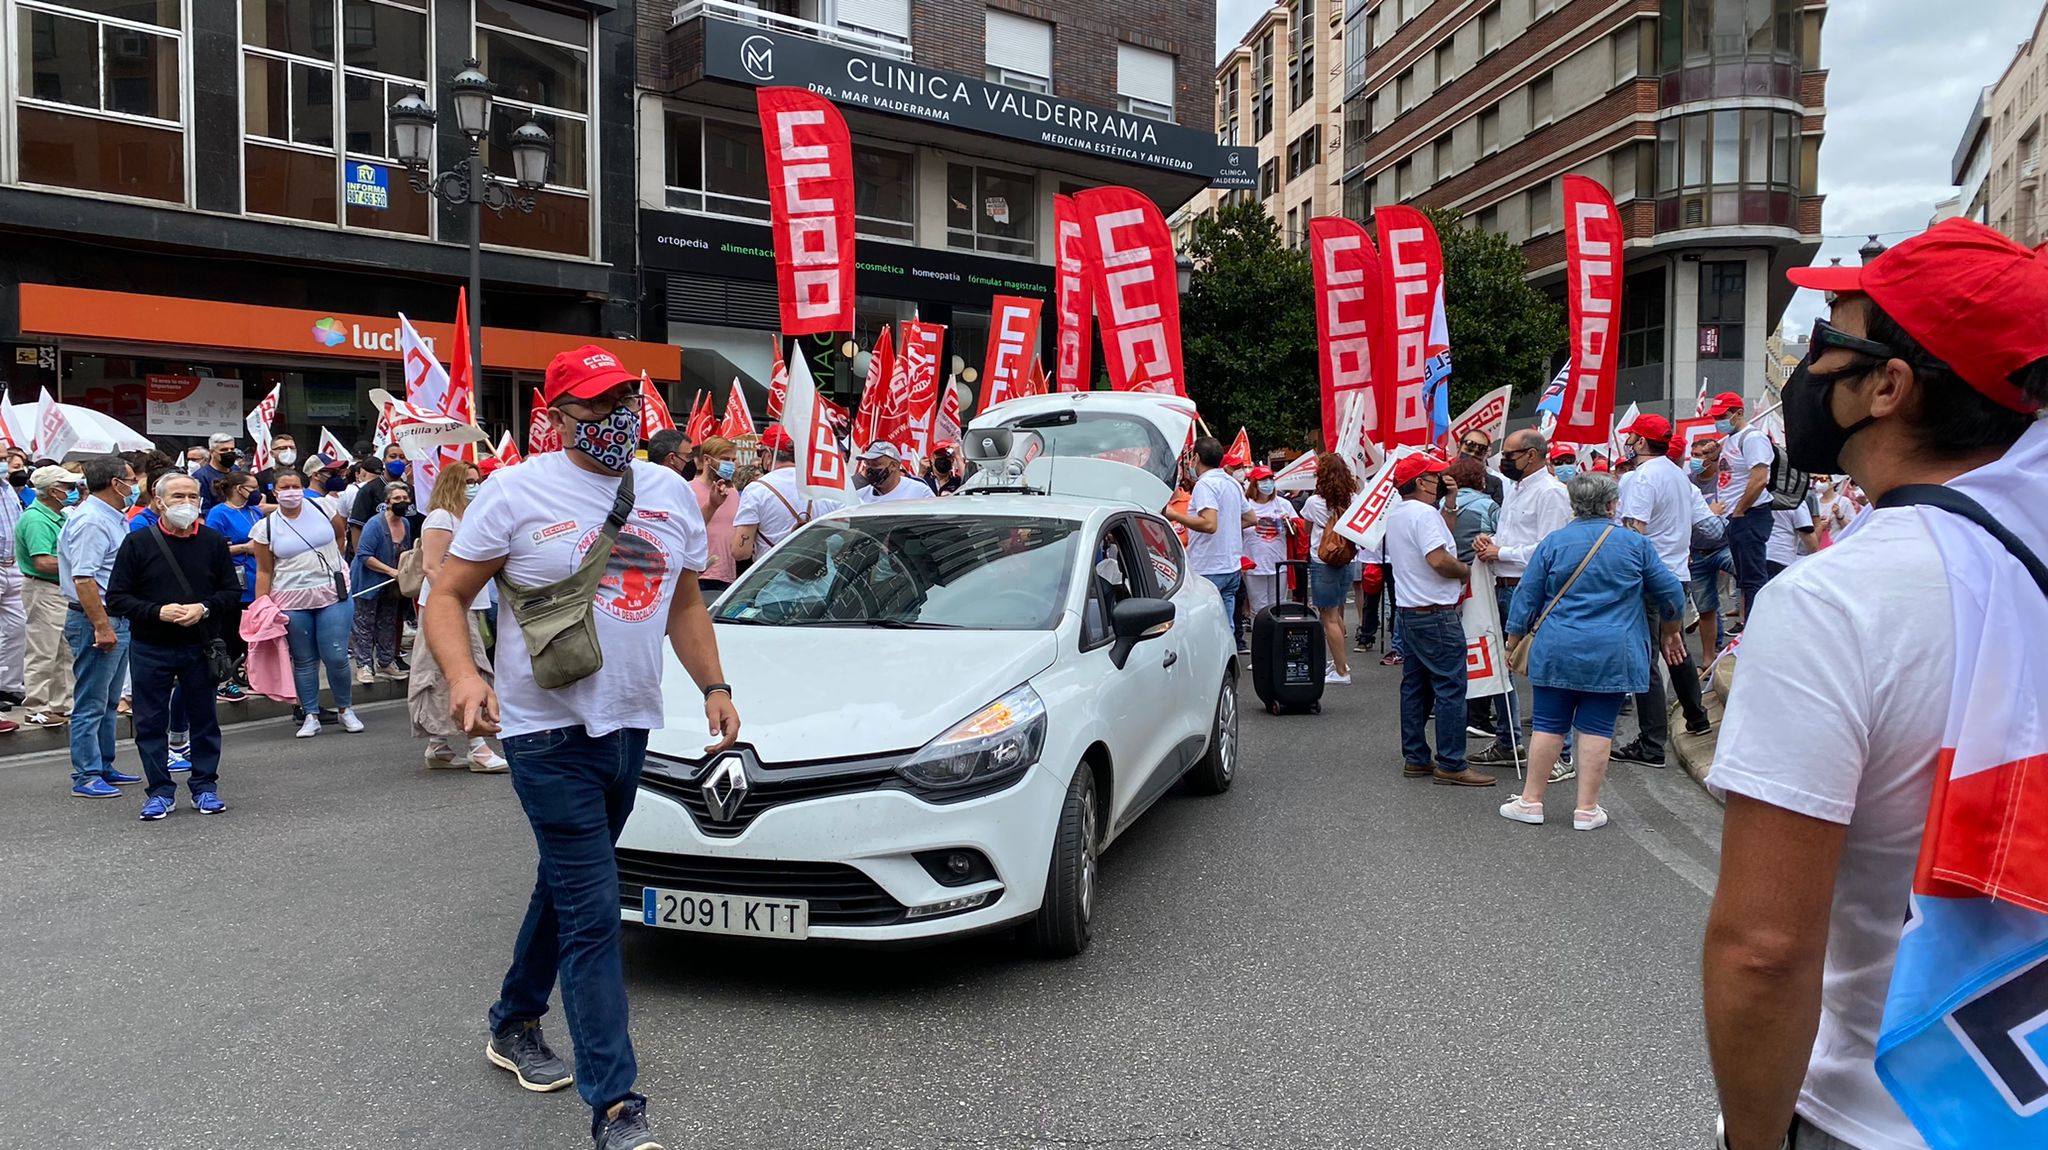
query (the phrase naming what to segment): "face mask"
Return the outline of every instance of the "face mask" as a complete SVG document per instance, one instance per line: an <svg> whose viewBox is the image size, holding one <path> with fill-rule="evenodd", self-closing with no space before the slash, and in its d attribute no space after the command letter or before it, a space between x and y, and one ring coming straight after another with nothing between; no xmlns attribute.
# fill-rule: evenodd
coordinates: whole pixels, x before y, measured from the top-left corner
<svg viewBox="0 0 2048 1150"><path fill-rule="evenodd" d="M226 471L232 469L239 458L237 453L229 451L218 456L215 466L217 470Z"/></svg>
<svg viewBox="0 0 2048 1150"><path fill-rule="evenodd" d="M406 467L404 460L392 460L387 462L385 468L387 476L393 479L403 478Z"/></svg>
<svg viewBox="0 0 2048 1150"><path fill-rule="evenodd" d="M176 531L183 532L191 529L200 517L200 508L190 504L178 504L164 512L163 517Z"/></svg>
<svg viewBox="0 0 2048 1150"><path fill-rule="evenodd" d="M1690 476L1697 477L1703 472L1704 467L1703 460L1696 458L1692 458L1687 461L1687 469Z"/></svg>
<svg viewBox="0 0 2048 1150"><path fill-rule="evenodd" d="M125 507L132 508L137 505L140 494L140 487L136 486L130 488L125 498Z"/></svg>
<svg viewBox="0 0 2048 1150"><path fill-rule="evenodd" d="M1257 489L1260 494L1269 496L1272 495L1275 489L1275 481L1271 480L1260 480L1257 484Z"/></svg>
<svg viewBox="0 0 2048 1150"><path fill-rule="evenodd" d="M865 468L862 473L870 486L878 486L887 481L890 472L885 468Z"/></svg>
<svg viewBox="0 0 2048 1150"><path fill-rule="evenodd" d="M1735 430L1732 419L1724 418L1716 418L1714 425L1717 431L1724 435L1732 434Z"/></svg>
<svg viewBox="0 0 2048 1150"><path fill-rule="evenodd" d="M574 420L573 445L607 470L622 472L629 466L638 443L640 427L640 413L631 406L620 406L604 419L589 422Z"/></svg>
<svg viewBox="0 0 2048 1150"><path fill-rule="evenodd" d="M736 474L736 462L729 460L720 460L717 465L716 474L719 479L730 482Z"/></svg>
<svg viewBox="0 0 2048 1150"><path fill-rule="evenodd" d="M17 489L26 487L28 480L28 473L24 470L18 470L10 473L9 478L10 484Z"/></svg>
<svg viewBox="0 0 2048 1150"><path fill-rule="evenodd" d="M338 475L328 477L324 482L323 490L329 493L337 493L345 490L347 486L345 478Z"/></svg>
<svg viewBox="0 0 2048 1150"><path fill-rule="evenodd" d="M401 517L405 516L408 512L410 506L409 501L401 500L389 502L387 506L392 514Z"/></svg>
<svg viewBox="0 0 2048 1150"><path fill-rule="evenodd" d="M478 496L481 489L481 485L477 483L470 483L465 485L465 498L469 501L474 501Z"/></svg>
<svg viewBox="0 0 2048 1150"><path fill-rule="evenodd" d="M1875 422L1875 417L1868 416L1845 428L1836 423L1831 407L1832 390L1837 382L1862 376L1876 370L1878 364L1828 373L1812 373L1808 361L1802 360L1784 387L1781 412L1786 436L1786 459L1791 467L1812 473L1843 474L1840 452L1852 436Z"/></svg>
<svg viewBox="0 0 2048 1150"><path fill-rule="evenodd" d="M197 460L187 459L185 466L185 470L187 474L195 474L202 469L206 465L206 461L202 459Z"/></svg>
<svg viewBox="0 0 2048 1150"><path fill-rule="evenodd" d="M1499 468L1503 476L1512 481L1518 481L1524 477L1525 473L1519 461L1519 456L1503 453Z"/></svg>
<svg viewBox="0 0 2048 1150"><path fill-rule="evenodd" d="M1576 476L1578 470L1575 464L1559 464L1555 470L1555 477L1563 482L1568 482Z"/></svg>
<svg viewBox="0 0 2048 1150"><path fill-rule="evenodd" d="M75 485L67 489L64 502L67 506L76 505L80 499L80 492Z"/></svg>
<svg viewBox="0 0 2048 1150"><path fill-rule="evenodd" d="M275 452L275 460L278 465L289 466L295 463L298 458L294 449L283 449Z"/></svg>
<svg viewBox="0 0 2048 1150"><path fill-rule="evenodd" d="M286 510L296 512L302 506L304 495L303 489L297 488L276 491L276 499L280 507Z"/></svg>

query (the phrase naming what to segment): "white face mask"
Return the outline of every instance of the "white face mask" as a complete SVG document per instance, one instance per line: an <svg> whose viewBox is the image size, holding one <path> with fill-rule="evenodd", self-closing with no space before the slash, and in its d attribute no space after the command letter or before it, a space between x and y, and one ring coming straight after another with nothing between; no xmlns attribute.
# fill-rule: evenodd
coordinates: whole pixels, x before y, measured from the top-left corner
<svg viewBox="0 0 2048 1150"><path fill-rule="evenodd" d="M200 508L194 505L182 503L171 507L164 512L163 518L176 530L182 532L191 529L201 516Z"/></svg>
<svg viewBox="0 0 2048 1150"><path fill-rule="evenodd" d="M278 464L285 466L289 466L295 463L298 458L294 449L283 449L275 452L275 459Z"/></svg>

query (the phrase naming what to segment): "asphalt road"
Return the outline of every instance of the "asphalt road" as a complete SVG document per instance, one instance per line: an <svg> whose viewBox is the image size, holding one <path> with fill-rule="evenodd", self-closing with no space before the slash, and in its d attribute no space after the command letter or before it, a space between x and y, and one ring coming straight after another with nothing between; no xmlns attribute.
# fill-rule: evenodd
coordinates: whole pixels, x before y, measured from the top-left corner
<svg viewBox="0 0 2048 1150"><path fill-rule="evenodd" d="M670 1150L1335 1148L1674 1147L1703 1144L1714 1110L1698 1010L1697 954L1718 843L1718 808L1682 773L1621 766L1605 800L1614 823L1590 835L1569 829L1570 785L1553 794L1546 827L1511 824L1494 813L1510 789L1461 790L1400 778L1392 671L1369 664L1356 686L1331 689L1324 715L1275 719L1246 706L1241 778L1226 797L1167 799L1105 858L1094 949L1075 962L1041 963L997 938L910 952L783 949L632 930L625 949L643 1089ZM136 822L140 798L93 802L66 797L67 767L51 756L0 762L0 1002L14 1068L0 1097L0 1147L225 1150L280 1147L566 1148L587 1146L587 1113L573 1092L532 1096L482 1059L483 1027L531 881L534 846L505 778L423 770L398 710L375 709L368 734L294 741L284 721L230 732L223 816ZM548 1018L557 1048L569 1050L559 1010Z"/></svg>

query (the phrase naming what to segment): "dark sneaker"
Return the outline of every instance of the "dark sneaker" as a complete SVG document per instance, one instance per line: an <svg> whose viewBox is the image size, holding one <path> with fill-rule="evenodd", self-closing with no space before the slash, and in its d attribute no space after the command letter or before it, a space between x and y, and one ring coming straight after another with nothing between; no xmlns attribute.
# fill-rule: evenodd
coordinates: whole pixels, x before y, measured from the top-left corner
<svg viewBox="0 0 2048 1150"><path fill-rule="evenodd" d="M645 1116L645 1102L638 1099L631 1099L623 1104L615 1116L606 1118L594 1133L594 1150L663 1150L662 1144L655 1140Z"/></svg>
<svg viewBox="0 0 2048 1150"><path fill-rule="evenodd" d="M1475 765L1500 766L1514 766L1520 761L1513 748L1498 742L1495 742L1468 756L1468 761Z"/></svg>
<svg viewBox="0 0 2048 1150"><path fill-rule="evenodd" d="M1385 666L1391 666L1402 665L1404 662L1404 658L1401 652L1395 651L1391 651L1380 659L1380 665Z"/></svg>
<svg viewBox="0 0 2048 1150"><path fill-rule="evenodd" d="M1445 785L1475 787L1484 787L1496 785L1497 780L1495 776L1474 770L1469 767L1457 772L1447 771L1439 767L1432 772L1432 782L1437 785Z"/></svg>
<svg viewBox="0 0 2048 1150"><path fill-rule="evenodd" d="M486 1048L487 1058L495 1065L514 1073L523 1089L538 1092L552 1092L568 1086L575 1080L567 1065L545 1043L539 1022L514 1023L491 1036Z"/></svg>
<svg viewBox="0 0 2048 1150"><path fill-rule="evenodd" d="M1626 762L1658 768L1666 766L1664 757L1660 754L1653 756L1649 754L1638 739L1628 743L1615 746L1609 757L1614 761Z"/></svg>
<svg viewBox="0 0 2048 1150"><path fill-rule="evenodd" d="M1699 736L1703 736L1711 732L1713 729L1711 722L1705 722L1696 726L1691 723L1687 723L1685 730L1688 735Z"/></svg>

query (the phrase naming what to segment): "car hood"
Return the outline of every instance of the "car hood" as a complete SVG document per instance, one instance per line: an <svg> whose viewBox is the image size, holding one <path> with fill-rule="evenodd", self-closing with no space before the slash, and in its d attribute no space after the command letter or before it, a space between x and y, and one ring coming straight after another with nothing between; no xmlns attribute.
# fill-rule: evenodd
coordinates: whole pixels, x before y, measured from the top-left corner
<svg viewBox="0 0 2048 1150"><path fill-rule="evenodd" d="M1050 666L1057 650L1056 632L763 626L722 623L714 625L722 664L742 720L741 740L752 745L763 762L783 763L918 749L986 704ZM668 728L651 735L649 748L688 759L699 758L707 740L694 686L678 666L670 669Z"/></svg>

